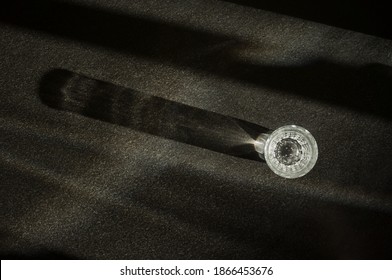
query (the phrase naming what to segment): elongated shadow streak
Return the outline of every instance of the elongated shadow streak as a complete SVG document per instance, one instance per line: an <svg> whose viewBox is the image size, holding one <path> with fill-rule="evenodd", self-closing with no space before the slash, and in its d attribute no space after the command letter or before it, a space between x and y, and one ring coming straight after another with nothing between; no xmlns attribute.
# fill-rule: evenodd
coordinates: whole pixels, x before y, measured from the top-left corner
<svg viewBox="0 0 392 280"><path fill-rule="evenodd" d="M238 119L204 110L158 97L138 92L134 90L86 77L66 70L56 69L46 74L43 78L40 85L40 97L43 103L55 109L73 112L95 119L126 127L143 132L222 153L238 157L254 160L262 161L254 148L253 142L259 134L269 131L267 128Z"/></svg>
<svg viewBox="0 0 392 280"><path fill-rule="evenodd" d="M392 33L390 27L392 23L389 13L390 10L386 8L386 4L375 5L372 1L341 1L335 0L323 1L301 0L294 1L278 0L224 0L224 1L260 9L304 19L355 31L392 39Z"/></svg>

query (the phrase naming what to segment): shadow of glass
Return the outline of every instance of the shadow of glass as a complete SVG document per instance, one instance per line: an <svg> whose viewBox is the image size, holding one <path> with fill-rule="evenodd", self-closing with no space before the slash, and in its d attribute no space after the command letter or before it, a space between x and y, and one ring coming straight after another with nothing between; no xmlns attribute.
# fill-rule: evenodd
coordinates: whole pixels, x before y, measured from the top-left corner
<svg viewBox="0 0 392 280"><path fill-rule="evenodd" d="M76 113L99 120L126 127L146 133L230 155L253 160L262 161L254 148L254 140L259 134L267 132L267 128L235 118L204 110L151 95L145 94L109 83L92 79L66 70L56 69L46 74L41 81L40 96L43 103L53 108Z"/></svg>

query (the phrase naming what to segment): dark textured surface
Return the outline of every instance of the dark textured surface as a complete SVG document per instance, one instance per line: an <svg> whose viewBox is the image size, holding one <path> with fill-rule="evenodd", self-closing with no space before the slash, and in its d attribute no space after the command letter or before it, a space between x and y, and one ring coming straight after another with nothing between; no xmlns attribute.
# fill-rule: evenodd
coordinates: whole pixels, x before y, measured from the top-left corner
<svg viewBox="0 0 392 280"><path fill-rule="evenodd" d="M387 3L375 2L371 0L347 0L343 1L337 0L299 0L295 1L277 0L224 0L226 1L260 9L266 10L299 18L313 21L325 24L378 36L385 38L392 39L392 31L390 27L392 23Z"/></svg>
<svg viewBox="0 0 392 280"><path fill-rule="evenodd" d="M137 91L132 89L101 81L62 69L55 69L44 76L40 83L39 95L43 103L55 109L72 112L88 117L113 124L119 125L146 133L233 156L253 160L262 161L254 146L256 138L263 133L267 133L269 129L238 119L208 111Z"/></svg>
<svg viewBox="0 0 392 280"><path fill-rule="evenodd" d="M14 1L10 10L2 9L0 13L0 256L13 258L196 258L334 258L391 258L392 252L392 130L390 106L392 60L391 41L220 1L117 1L113 4L95 0L68 1L58 10L53 10L52 1L34 1L40 7L26 11ZM72 113L53 109L42 103L39 94L41 81L46 74L56 68L62 68L169 100L271 128L287 124L299 124L313 133L319 145L319 161L306 177L294 180L279 178L262 163L227 155Z"/></svg>

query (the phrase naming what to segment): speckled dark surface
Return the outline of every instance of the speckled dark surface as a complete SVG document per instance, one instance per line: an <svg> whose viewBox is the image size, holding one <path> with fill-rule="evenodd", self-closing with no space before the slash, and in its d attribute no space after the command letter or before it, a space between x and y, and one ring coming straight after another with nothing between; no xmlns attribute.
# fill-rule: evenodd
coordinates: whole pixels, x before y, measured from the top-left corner
<svg viewBox="0 0 392 280"><path fill-rule="evenodd" d="M392 92L392 41L221 1L206 0L126 1L66 1L56 12L50 1L38 1L41 9L23 12L23 7L16 4L7 12L3 8L0 14L0 255L5 258L160 259L256 259L326 258L333 259L392 258L392 129L389 96ZM72 113L53 109L43 104L39 96L40 83L45 74L58 67L169 100L272 128L287 124L298 124L308 129L316 138L319 148L319 161L306 177L294 180L283 179L273 174L265 164L216 152Z"/></svg>

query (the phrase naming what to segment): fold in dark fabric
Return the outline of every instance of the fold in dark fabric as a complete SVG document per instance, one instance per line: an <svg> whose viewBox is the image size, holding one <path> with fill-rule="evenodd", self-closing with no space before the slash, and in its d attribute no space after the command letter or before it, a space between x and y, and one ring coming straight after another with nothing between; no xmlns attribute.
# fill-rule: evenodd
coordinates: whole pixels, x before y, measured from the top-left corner
<svg viewBox="0 0 392 280"><path fill-rule="evenodd" d="M122 0L114 1L92 0L34 1L15 0L4 3L0 11L0 258L5 259L349 259L392 259L392 180L391 41L232 3L241 1ZM316 166L304 177L291 180L276 176L254 153L251 143L259 132L294 123L308 129L318 142L319 154Z"/></svg>

